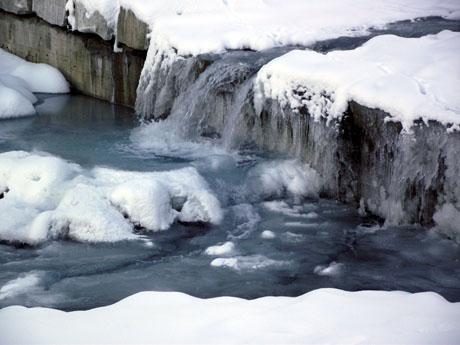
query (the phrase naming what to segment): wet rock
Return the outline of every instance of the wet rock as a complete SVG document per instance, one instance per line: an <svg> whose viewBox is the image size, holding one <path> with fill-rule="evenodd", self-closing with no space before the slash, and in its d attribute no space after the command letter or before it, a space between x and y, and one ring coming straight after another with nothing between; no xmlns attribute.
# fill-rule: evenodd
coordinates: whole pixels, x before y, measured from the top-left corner
<svg viewBox="0 0 460 345"><path fill-rule="evenodd" d="M37 16L49 23L53 25L62 26L60 27L66 26L66 6L67 0L33 0L33 10Z"/></svg>
<svg viewBox="0 0 460 345"><path fill-rule="evenodd" d="M0 9L9 12L21 15L27 14L31 14L32 12L32 0L0 0Z"/></svg>
<svg viewBox="0 0 460 345"><path fill-rule="evenodd" d="M147 37L149 32L149 28L147 24L137 18L132 11L127 9L121 8L119 15L117 32L118 42L124 45L134 49L141 50L147 50L149 46L149 41Z"/></svg>
<svg viewBox="0 0 460 345"><path fill-rule="evenodd" d="M84 33L92 33L96 34L105 40L111 40L114 35L114 29L99 12L95 12L90 14L84 6L80 3L76 1L74 15L75 21L74 25L71 29Z"/></svg>

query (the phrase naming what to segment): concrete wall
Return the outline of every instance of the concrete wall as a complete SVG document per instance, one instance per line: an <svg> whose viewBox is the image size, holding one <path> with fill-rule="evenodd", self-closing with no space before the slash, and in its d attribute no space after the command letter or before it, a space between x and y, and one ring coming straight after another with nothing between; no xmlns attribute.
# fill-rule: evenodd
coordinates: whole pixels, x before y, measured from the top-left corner
<svg viewBox="0 0 460 345"><path fill-rule="evenodd" d="M113 52L113 42L103 40L98 36L90 34L81 34L74 32L69 32L63 28L50 25L39 18L30 16L24 17L0 11L0 47L31 62L47 63L59 69L69 81L74 89L82 93L119 104L133 106L136 98L136 91L139 78L145 59L145 52L126 48L120 53Z"/></svg>

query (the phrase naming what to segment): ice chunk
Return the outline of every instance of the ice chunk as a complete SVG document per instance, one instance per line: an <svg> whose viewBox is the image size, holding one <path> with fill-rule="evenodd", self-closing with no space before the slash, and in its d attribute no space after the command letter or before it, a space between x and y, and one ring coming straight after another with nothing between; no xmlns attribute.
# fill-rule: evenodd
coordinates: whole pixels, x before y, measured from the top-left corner
<svg viewBox="0 0 460 345"><path fill-rule="evenodd" d="M273 231L268 230L264 230L261 234L260 237L263 239L273 239L277 236L276 235Z"/></svg>
<svg viewBox="0 0 460 345"><path fill-rule="evenodd" d="M342 270L344 265L340 263L338 263L334 261L327 265L319 265L314 268L314 273L319 275L326 276L334 276L340 274L341 270Z"/></svg>
<svg viewBox="0 0 460 345"><path fill-rule="evenodd" d="M206 249L205 252L206 255L213 256L228 255L233 253L235 249L235 244L232 242L228 241L220 245L211 246Z"/></svg>

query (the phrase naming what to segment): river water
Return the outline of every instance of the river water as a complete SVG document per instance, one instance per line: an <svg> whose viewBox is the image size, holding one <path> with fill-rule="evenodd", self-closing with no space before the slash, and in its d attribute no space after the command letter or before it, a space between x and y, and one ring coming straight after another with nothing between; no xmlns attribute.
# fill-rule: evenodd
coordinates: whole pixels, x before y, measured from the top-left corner
<svg viewBox="0 0 460 345"><path fill-rule="evenodd" d="M458 245L435 232L415 226L411 227L382 226L379 221L360 214L357 210L330 200L293 197L287 193L268 195L253 180L256 167L285 164L283 157L274 157L261 152L245 152L226 151L214 143L212 137L192 142L176 137L162 124L154 131L145 129L152 126L139 124L131 110L82 96L41 96L37 116L5 121L0 128L0 152L23 150L29 152L44 152L78 164L87 170L97 167L134 171L171 171L186 167L194 167L206 181L221 204L223 219L219 225L176 222L166 231L149 232L140 228L136 230L142 237L138 240L103 243L80 242L64 238L52 240L33 246L3 241L0 245L0 308L14 304L53 307L65 310L82 310L110 304L141 290L178 291L200 297L231 296L254 298L270 295L296 296L318 288L333 287L348 290L377 289L381 290L436 291L451 301L460 301L460 249ZM207 248L227 243L218 253Z"/></svg>

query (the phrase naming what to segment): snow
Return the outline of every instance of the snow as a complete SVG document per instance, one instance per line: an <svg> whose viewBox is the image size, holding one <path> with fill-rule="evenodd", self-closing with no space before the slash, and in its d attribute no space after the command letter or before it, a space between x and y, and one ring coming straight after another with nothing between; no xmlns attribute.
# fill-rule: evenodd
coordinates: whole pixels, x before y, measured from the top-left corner
<svg viewBox="0 0 460 345"><path fill-rule="evenodd" d="M349 292L333 289L319 289L298 297L268 297L252 300L224 297L209 299L200 299L176 292L142 292L129 297L111 306L80 312L66 312L43 308L10 307L0 310L0 343L12 345L21 344L152 344L356 344L431 344L435 345L454 344L460 339L460 330L457 323L460 318L460 304L448 302L435 293L416 293L371 291Z"/></svg>
<svg viewBox="0 0 460 345"><path fill-rule="evenodd" d="M328 39L340 36L353 36L362 35L371 25L380 27L390 22L428 16L441 16L449 18L460 18L460 3L456 0L378 0L370 2L366 0L330 0L316 1L294 0L227 0L223 1L205 0L172 1L168 0L120 0L121 6L133 11L138 18L151 26L151 46L157 50L176 49L178 54L183 56L214 52L222 52L228 49L247 49L260 50L283 45L306 45L318 40Z"/></svg>
<svg viewBox="0 0 460 345"><path fill-rule="evenodd" d="M348 107L348 102L352 100L364 106L384 110L390 114L388 120L401 122L404 128L409 131L415 120L422 118L424 122L435 120L450 126L460 125L460 99L457 94L460 87L460 61L457 56L460 49L460 33L444 31L436 35L431 35L420 38L403 38L391 35L384 35L373 38L361 47L348 51L338 51L322 54L307 50L298 50L292 51L270 62L259 71L255 84L256 104L259 110L265 98L277 99L282 105L289 106L296 111L303 106L316 121L324 117L329 121L333 119L340 119Z"/></svg>
<svg viewBox="0 0 460 345"><path fill-rule="evenodd" d="M85 170L77 165L46 154L14 151L0 154L0 213L10 215L0 218L0 240L27 243L32 245L41 243L49 239L64 237L84 242L111 242L136 239L140 237L134 233L134 225L142 226L146 231L167 230L176 219L185 222L202 222L217 224L222 220L222 212L219 202L195 168L185 168L178 170L159 172L129 172L97 167L90 170ZM177 205L179 211L174 209L173 199Z"/></svg>
<svg viewBox="0 0 460 345"><path fill-rule="evenodd" d="M113 32L116 32L118 22L118 18L120 10L120 5L118 0L67 0L65 8L69 14L67 18L71 27L75 29L76 24L75 19L75 2L77 2L83 6L86 11L86 16L89 18L97 12L106 20L107 26L113 30Z"/></svg>
<svg viewBox="0 0 460 345"><path fill-rule="evenodd" d="M0 50L0 119L31 115L35 113L33 104L38 101L33 94L34 92L49 93L65 93L69 92L69 85L63 76L57 69L45 64L36 64L28 62L1 49Z"/></svg>
<svg viewBox="0 0 460 345"><path fill-rule="evenodd" d="M205 250L205 254L211 256L218 256L232 254L235 250L235 244L232 242L228 241L220 245L211 246L209 247Z"/></svg>

